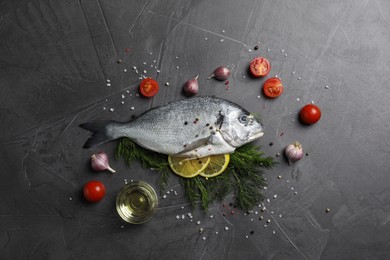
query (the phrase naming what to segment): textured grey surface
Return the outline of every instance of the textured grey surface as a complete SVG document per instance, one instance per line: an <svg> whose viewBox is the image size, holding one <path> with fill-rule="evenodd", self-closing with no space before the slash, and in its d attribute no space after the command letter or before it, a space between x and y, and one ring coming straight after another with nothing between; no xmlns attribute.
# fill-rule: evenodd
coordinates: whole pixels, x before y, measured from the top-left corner
<svg viewBox="0 0 390 260"><path fill-rule="evenodd" d="M96 0L86 1L21 1L1 0L0 6L0 259L381 259L390 259L390 92L388 87L390 66L390 3L384 0L270 1L255 0L175 1ZM178 178L171 176L169 185L178 195L168 194L160 203L156 215L148 223L136 226L125 224L115 212L115 196L126 180L145 180L157 188L158 174L135 165L131 168L113 157L115 142L90 150L81 148L89 134L78 127L80 123L100 119L112 119L126 121L151 107L183 98L181 91L183 82L200 74L200 95L214 95L232 100L252 111L261 113L266 129L266 135L258 142L267 154L273 156L291 142L299 140L310 155L291 167L280 156L278 166L266 172L269 188L263 192L269 199L264 213L257 206L249 215L239 211L232 215L229 208L219 203L214 204L207 214L190 206L185 199ZM264 79L253 79L246 74L249 60L258 55L265 55L272 63L271 75L282 77L286 91L277 100L267 100L261 95L260 88ZM158 80L162 88L155 98L148 100L136 96L139 80L133 65ZM92 179L104 181L108 195L98 204L86 204L80 194L84 183ZM322 108L323 116L320 122L310 127L303 127L297 120L298 109L312 100ZM105 149L119 174L93 173L88 164L90 154ZM222 81L206 80L216 66L227 65L233 70L228 90ZM192 211L193 223L186 215ZM106 86L106 79L111 79L111 87ZM201 235L198 231L200 226L206 230ZM258 51L252 50L255 45L261 46ZM177 215L186 219L176 220Z"/></svg>

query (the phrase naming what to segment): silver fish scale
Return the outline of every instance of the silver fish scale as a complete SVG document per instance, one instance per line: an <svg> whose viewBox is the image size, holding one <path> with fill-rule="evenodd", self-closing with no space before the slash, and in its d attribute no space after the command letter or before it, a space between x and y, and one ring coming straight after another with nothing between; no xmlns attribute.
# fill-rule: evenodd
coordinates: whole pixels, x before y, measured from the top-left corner
<svg viewBox="0 0 390 260"><path fill-rule="evenodd" d="M182 152L191 150L204 144L216 130L219 126L220 110L227 114L230 109L238 109L237 105L228 101L210 97L198 98L186 99L178 102L170 103L164 106L154 108L143 114L139 117L126 125L121 134L130 138L140 145L148 149L167 154L177 154Z"/></svg>

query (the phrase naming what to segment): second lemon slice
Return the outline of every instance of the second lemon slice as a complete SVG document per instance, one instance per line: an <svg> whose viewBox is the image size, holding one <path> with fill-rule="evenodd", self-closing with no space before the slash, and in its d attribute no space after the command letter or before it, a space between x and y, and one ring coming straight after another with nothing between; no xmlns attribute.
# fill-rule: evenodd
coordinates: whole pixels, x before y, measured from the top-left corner
<svg viewBox="0 0 390 260"><path fill-rule="evenodd" d="M224 172L228 165L230 160L230 154L224 154L220 155L210 156L210 161L203 171L199 174L202 176L206 178L214 177L219 175L223 172Z"/></svg>
<svg viewBox="0 0 390 260"><path fill-rule="evenodd" d="M168 157L168 161L171 168L175 173L182 177L189 178L195 177L205 170L205 169L208 165L210 161L210 157L206 157L197 159L191 159L169 155Z"/></svg>

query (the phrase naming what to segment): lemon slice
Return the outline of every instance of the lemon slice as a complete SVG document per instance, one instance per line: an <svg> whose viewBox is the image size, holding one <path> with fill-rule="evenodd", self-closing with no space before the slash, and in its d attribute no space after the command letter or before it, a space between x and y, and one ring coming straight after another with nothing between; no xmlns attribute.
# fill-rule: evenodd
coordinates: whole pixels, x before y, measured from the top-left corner
<svg viewBox="0 0 390 260"><path fill-rule="evenodd" d="M185 178L190 178L194 177L198 175L205 170L210 161L210 157L199 158L193 159L186 158L169 155L168 157L168 161L170 166L173 171L174 172L178 175Z"/></svg>
<svg viewBox="0 0 390 260"><path fill-rule="evenodd" d="M214 177L220 175L227 167L229 163L230 159L230 154L224 154L220 155L210 156L210 161L209 163L206 167L203 172L200 173L200 175L206 178Z"/></svg>

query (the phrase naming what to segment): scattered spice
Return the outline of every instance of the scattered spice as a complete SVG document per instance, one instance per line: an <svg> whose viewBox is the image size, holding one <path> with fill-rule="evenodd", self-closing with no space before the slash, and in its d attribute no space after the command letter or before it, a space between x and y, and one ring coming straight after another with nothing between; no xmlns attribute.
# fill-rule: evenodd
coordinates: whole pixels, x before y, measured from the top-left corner
<svg viewBox="0 0 390 260"><path fill-rule="evenodd" d="M259 46L257 44L255 47L254 45L254 50L258 50L259 48Z"/></svg>

